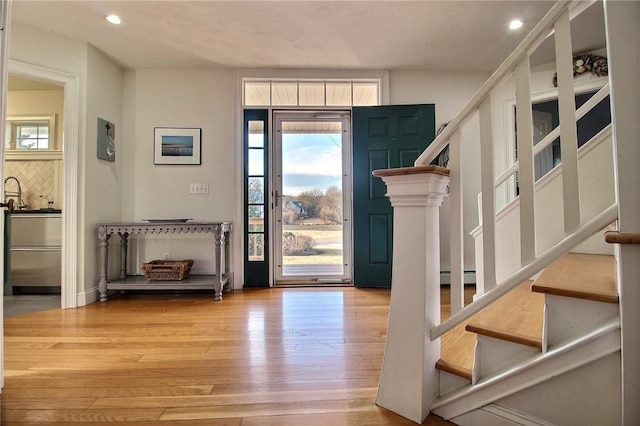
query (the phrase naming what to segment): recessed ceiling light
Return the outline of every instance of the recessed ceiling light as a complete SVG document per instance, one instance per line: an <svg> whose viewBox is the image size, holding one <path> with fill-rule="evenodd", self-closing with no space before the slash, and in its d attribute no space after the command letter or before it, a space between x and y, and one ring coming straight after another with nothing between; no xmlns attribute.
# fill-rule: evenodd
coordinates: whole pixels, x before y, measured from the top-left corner
<svg viewBox="0 0 640 426"><path fill-rule="evenodd" d="M521 28L523 26L523 22L521 20L517 19L513 20L509 23L509 29L513 30Z"/></svg>
<svg viewBox="0 0 640 426"><path fill-rule="evenodd" d="M115 25L117 25L121 24L121 20L119 16L114 14L110 15L109 14L106 18L107 21Z"/></svg>

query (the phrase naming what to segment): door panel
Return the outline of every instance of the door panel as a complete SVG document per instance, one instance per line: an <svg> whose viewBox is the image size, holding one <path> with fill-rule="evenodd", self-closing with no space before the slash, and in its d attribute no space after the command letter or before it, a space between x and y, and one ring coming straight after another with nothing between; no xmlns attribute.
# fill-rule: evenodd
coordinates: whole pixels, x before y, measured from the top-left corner
<svg viewBox="0 0 640 426"><path fill-rule="evenodd" d="M354 285L361 287L390 287L393 245L393 211L389 200L386 196L386 187L382 180L372 175L373 170L402 167L411 167L420 154L435 137L435 106L431 104L419 105L386 106L370 107L353 107L353 154L354 276Z"/></svg>

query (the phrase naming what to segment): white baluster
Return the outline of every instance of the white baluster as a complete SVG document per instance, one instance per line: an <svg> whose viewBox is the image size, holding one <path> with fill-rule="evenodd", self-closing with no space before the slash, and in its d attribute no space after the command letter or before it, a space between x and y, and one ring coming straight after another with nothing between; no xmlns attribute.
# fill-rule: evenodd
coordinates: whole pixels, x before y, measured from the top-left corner
<svg viewBox="0 0 640 426"><path fill-rule="evenodd" d="M482 216L483 236L483 249L484 293L496 287L495 235L495 206L493 140L491 116L491 101L490 96L488 96L481 104L479 108L480 131L481 163Z"/></svg>
<svg viewBox="0 0 640 426"><path fill-rule="evenodd" d="M525 56L516 69L516 97L517 131L519 170L520 225L521 265L526 265L535 259L535 227L534 174L533 138L530 81L530 70L529 57Z"/></svg>
<svg viewBox="0 0 640 426"><path fill-rule="evenodd" d="M569 235L579 229L580 223L579 190L577 145L577 132L575 120L575 96L573 84L573 60L569 12L567 11L555 22L555 40L558 93L562 167L565 235Z"/></svg>

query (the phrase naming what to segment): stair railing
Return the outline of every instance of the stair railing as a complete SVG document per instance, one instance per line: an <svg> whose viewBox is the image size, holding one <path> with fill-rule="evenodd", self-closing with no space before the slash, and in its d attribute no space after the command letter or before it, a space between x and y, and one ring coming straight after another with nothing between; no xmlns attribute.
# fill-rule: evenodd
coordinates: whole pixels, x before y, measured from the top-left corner
<svg viewBox="0 0 640 426"><path fill-rule="evenodd" d="M569 251L575 246L617 219L617 204L612 205L585 223L581 221L578 173L578 155L576 122L610 93L608 83L576 111L570 21L592 3L558 2L479 90L456 118L452 120L415 162L416 167L430 164L445 147L449 146L450 194L450 214L451 318L431 328L430 337L434 340L498 299ZM461 158L467 124L477 116L479 124L481 193L479 221L483 226L482 263L484 293L468 306L464 306L463 180L464 176ZM553 246L541 253L536 253L535 188L534 157L553 142L559 135L561 140L564 229L564 238ZM535 146L533 139L530 55L552 34L554 34L560 125ZM519 190L521 268L498 282L496 271L496 189L509 180L517 179ZM491 96L502 83L512 79L515 85L518 152L518 159L503 172L495 177Z"/></svg>
<svg viewBox="0 0 640 426"><path fill-rule="evenodd" d="M626 233L615 231L609 231L605 233L605 242L612 244L640 244L640 234L634 233Z"/></svg>

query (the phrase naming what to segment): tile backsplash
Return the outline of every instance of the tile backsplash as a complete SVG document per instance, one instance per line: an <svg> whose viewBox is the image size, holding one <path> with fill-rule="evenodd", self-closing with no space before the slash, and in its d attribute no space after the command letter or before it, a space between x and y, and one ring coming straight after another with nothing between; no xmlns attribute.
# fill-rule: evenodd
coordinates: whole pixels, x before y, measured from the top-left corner
<svg viewBox="0 0 640 426"><path fill-rule="evenodd" d="M38 209L48 206L48 201L54 201L53 208L60 208L61 204L59 198L60 191L59 176L60 160L52 160L34 161L30 160L28 161L6 161L4 165L4 176L3 180L12 175L19 180L22 193L22 201L27 205L29 209ZM9 180L4 187L6 192L17 192L17 186L14 180Z"/></svg>

